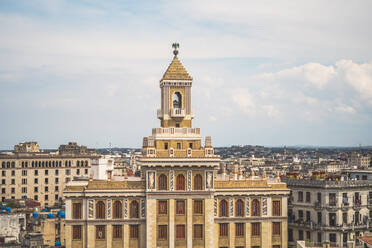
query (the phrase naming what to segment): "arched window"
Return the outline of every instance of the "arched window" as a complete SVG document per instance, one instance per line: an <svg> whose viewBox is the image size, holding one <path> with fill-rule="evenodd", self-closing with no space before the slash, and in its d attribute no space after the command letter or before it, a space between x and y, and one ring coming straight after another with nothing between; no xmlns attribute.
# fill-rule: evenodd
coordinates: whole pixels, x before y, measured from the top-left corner
<svg viewBox="0 0 372 248"><path fill-rule="evenodd" d="M139 205L137 201L135 200L131 202L130 205L130 218L139 218L139 208L138 204Z"/></svg>
<svg viewBox="0 0 372 248"><path fill-rule="evenodd" d="M6 164L3 160L2 164L2 168L5 168L6 166Z"/></svg>
<svg viewBox="0 0 372 248"><path fill-rule="evenodd" d="M226 200L222 200L220 201L219 212L219 216L222 217L228 217L228 204Z"/></svg>
<svg viewBox="0 0 372 248"><path fill-rule="evenodd" d="M96 219L105 219L105 203L102 201L98 201L96 204Z"/></svg>
<svg viewBox="0 0 372 248"><path fill-rule="evenodd" d="M258 199L254 199L252 202L252 211L251 215L254 216L259 216L261 215L260 206L260 201Z"/></svg>
<svg viewBox="0 0 372 248"><path fill-rule="evenodd" d="M159 190L167 190L167 176L163 174L162 173L159 177Z"/></svg>
<svg viewBox="0 0 372 248"><path fill-rule="evenodd" d="M15 168L15 164L14 160L11 164L11 167L14 168Z"/></svg>
<svg viewBox="0 0 372 248"><path fill-rule="evenodd" d="M202 176L199 174L197 174L194 178L194 190L202 190Z"/></svg>
<svg viewBox="0 0 372 248"><path fill-rule="evenodd" d="M80 165L80 161L77 161L77 167L81 166Z"/></svg>
<svg viewBox="0 0 372 248"><path fill-rule="evenodd" d="M243 200L239 199L236 202L236 207L235 211L236 209L235 215L241 217L245 216L244 215L244 204Z"/></svg>
<svg viewBox="0 0 372 248"><path fill-rule="evenodd" d="M85 164L85 166L88 166L88 161L86 159Z"/></svg>
<svg viewBox="0 0 372 248"><path fill-rule="evenodd" d="M173 95L172 100L173 104L173 108L182 108L182 96L180 92L175 92Z"/></svg>
<svg viewBox="0 0 372 248"><path fill-rule="evenodd" d="M122 218L122 205L121 201L115 201L113 205L114 212L113 213L113 218L119 219Z"/></svg>
<svg viewBox="0 0 372 248"><path fill-rule="evenodd" d="M185 178L183 174L179 174L176 179L176 190L185 190Z"/></svg>

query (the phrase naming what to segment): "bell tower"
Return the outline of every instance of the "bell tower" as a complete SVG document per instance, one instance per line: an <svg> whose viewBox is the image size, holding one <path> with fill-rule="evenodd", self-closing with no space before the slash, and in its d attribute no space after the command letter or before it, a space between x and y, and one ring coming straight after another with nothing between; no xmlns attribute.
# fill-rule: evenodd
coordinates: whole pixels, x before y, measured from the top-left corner
<svg viewBox="0 0 372 248"><path fill-rule="evenodd" d="M191 95L192 77L188 73L178 58L178 53L179 43L172 43L174 57L172 61L160 81L161 95L161 109L158 109L157 116L161 122L161 127L166 128L173 127L180 128L184 127L191 128L191 122L194 116L193 116L191 108Z"/></svg>

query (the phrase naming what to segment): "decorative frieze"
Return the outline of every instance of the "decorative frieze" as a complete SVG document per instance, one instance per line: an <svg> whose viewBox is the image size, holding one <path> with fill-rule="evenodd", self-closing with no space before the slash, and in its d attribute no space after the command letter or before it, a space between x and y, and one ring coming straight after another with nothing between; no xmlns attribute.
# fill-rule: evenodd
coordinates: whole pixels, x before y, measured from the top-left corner
<svg viewBox="0 0 372 248"><path fill-rule="evenodd" d="M216 197L214 200L214 216L217 217L218 213L218 200Z"/></svg>
<svg viewBox="0 0 372 248"><path fill-rule="evenodd" d="M231 197L229 200L229 209L230 217L233 217L234 215L234 198Z"/></svg>
<svg viewBox="0 0 372 248"><path fill-rule="evenodd" d="M169 184L170 188L169 186L170 191L173 191L174 189L174 170L170 170L169 174L169 178L170 182Z"/></svg>
<svg viewBox="0 0 372 248"><path fill-rule="evenodd" d="M267 208L267 197L263 197L262 200L262 216L267 216L267 211L268 213Z"/></svg>
<svg viewBox="0 0 372 248"><path fill-rule="evenodd" d="M250 214L250 198L248 197L245 198L245 203L246 211L245 212L247 218Z"/></svg>
<svg viewBox="0 0 372 248"><path fill-rule="evenodd" d="M192 190L192 172L193 171L189 170L187 172L187 190L190 191Z"/></svg>
<svg viewBox="0 0 372 248"><path fill-rule="evenodd" d="M141 218L145 218L145 206L146 208L145 204L145 200L143 199L142 198L140 202L141 208Z"/></svg>
<svg viewBox="0 0 372 248"><path fill-rule="evenodd" d="M112 206L111 208L112 204L112 200L110 199L108 199L107 202L107 218L110 219L111 219L111 215L112 211L111 212Z"/></svg>

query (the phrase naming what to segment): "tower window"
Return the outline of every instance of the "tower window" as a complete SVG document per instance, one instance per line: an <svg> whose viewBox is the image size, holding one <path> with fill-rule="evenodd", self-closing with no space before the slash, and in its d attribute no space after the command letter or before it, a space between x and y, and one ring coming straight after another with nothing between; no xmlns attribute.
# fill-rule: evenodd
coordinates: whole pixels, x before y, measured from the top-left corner
<svg viewBox="0 0 372 248"><path fill-rule="evenodd" d="M193 143L189 143L189 148L192 149L193 149Z"/></svg>
<svg viewBox="0 0 372 248"><path fill-rule="evenodd" d="M177 149L181 149L181 143L177 143Z"/></svg>
<svg viewBox="0 0 372 248"><path fill-rule="evenodd" d="M168 150L168 143L164 143L164 149L167 150Z"/></svg>
<svg viewBox="0 0 372 248"><path fill-rule="evenodd" d="M182 96L180 92L175 92L172 99L173 104L173 108L182 108Z"/></svg>
<svg viewBox="0 0 372 248"><path fill-rule="evenodd" d="M178 123L176 123L176 128L179 128L180 126L180 124Z"/></svg>

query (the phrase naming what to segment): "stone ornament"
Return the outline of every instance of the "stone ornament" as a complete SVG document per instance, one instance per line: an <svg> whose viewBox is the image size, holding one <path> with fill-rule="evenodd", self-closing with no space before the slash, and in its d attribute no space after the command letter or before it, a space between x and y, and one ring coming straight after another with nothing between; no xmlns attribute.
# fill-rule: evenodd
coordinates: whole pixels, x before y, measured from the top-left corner
<svg viewBox="0 0 372 248"><path fill-rule="evenodd" d="M108 200L107 201L107 218L110 219L111 219L111 212L112 200L110 199Z"/></svg>
<svg viewBox="0 0 372 248"><path fill-rule="evenodd" d="M174 190L174 170L170 170L169 176L170 184L169 182L170 187L169 187L171 192L172 191Z"/></svg>
<svg viewBox="0 0 372 248"><path fill-rule="evenodd" d="M190 191L192 190L192 172L193 171L189 170L187 172L187 190Z"/></svg>
<svg viewBox="0 0 372 248"><path fill-rule="evenodd" d="M267 215L267 197L263 197L265 198L262 198L262 215L265 216Z"/></svg>
<svg viewBox="0 0 372 248"><path fill-rule="evenodd" d="M94 214L94 200L88 200L88 218L93 218Z"/></svg>
<svg viewBox="0 0 372 248"><path fill-rule="evenodd" d="M231 217L234 216L234 198L231 197L229 200L229 212Z"/></svg>
<svg viewBox="0 0 372 248"><path fill-rule="evenodd" d="M145 218L145 200L143 199L142 198L140 203L141 205L141 218Z"/></svg>
<svg viewBox="0 0 372 248"><path fill-rule="evenodd" d="M155 190L155 171L148 171L147 174L148 174L147 183L147 189L150 190Z"/></svg>
<svg viewBox="0 0 372 248"><path fill-rule="evenodd" d="M213 172L211 171L207 171L206 174L206 189L213 189Z"/></svg>
<svg viewBox="0 0 372 248"><path fill-rule="evenodd" d="M124 211L124 218L128 218L128 199L124 199L124 209L123 207Z"/></svg>
<svg viewBox="0 0 372 248"><path fill-rule="evenodd" d="M218 213L218 200L216 197L214 200L214 216L217 217Z"/></svg>
<svg viewBox="0 0 372 248"><path fill-rule="evenodd" d="M245 212L246 216L247 218L250 214L250 198L248 197L246 197L245 200L246 214Z"/></svg>

